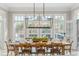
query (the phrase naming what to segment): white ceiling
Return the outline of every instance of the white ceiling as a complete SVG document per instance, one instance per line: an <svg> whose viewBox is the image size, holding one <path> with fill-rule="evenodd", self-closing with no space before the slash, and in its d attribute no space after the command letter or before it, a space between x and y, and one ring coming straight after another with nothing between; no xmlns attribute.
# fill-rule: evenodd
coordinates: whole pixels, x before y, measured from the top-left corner
<svg viewBox="0 0 79 59"><path fill-rule="evenodd" d="M33 11L34 5L33 6L34 3L0 3L0 7L9 11ZM78 8L79 4L77 3L45 3L45 11L68 11L76 7L77 6ZM43 4L41 3L35 3L35 7L35 11L43 11Z"/></svg>

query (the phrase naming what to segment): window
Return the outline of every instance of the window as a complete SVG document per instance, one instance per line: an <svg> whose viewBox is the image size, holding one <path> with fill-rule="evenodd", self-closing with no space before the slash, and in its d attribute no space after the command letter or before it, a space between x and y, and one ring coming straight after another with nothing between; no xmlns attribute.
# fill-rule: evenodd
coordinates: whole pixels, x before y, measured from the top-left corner
<svg viewBox="0 0 79 59"><path fill-rule="evenodd" d="M30 38L34 37L38 37L39 36L38 33L39 29L37 28L27 28L27 33L29 33L25 35L28 35L26 36Z"/></svg>
<svg viewBox="0 0 79 59"><path fill-rule="evenodd" d="M26 38L39 37L44 37L45 36L49 38L50 39L54 39L52 38L57 39L63 39L65 34L65 15L64 17L62 13L62 16L60 13L59 15L51 16L44 16L46 17L36 15L35 17L33 16L15 16L15 32L16 36L15 34L16 39L22 39Z"/></svg>
<svg viewBox="0 0 79 59"><path fill-rule="evenodd" d="M18 39L24 39L24 32L25 34L24 25L24 16L15 16L14 26L15 28L15 37L16 41Z"/></svg>
<svg viewBox="0 0 79 59"><path fill-rule="evenodd" d="M54 27L55 31L54 29L55 33L55 38L59 39L63 39L65 35L65 17L61 15L62 16L58 15L56 17L55 15L54 25L55 29Z"/></svg>

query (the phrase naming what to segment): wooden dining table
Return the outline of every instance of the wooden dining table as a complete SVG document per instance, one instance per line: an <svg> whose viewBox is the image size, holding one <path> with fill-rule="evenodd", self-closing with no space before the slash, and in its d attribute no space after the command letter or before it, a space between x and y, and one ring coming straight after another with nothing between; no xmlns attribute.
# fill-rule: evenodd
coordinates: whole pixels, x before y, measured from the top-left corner
<svg viewBox="0 0 79 59"><path fill-rule="evenodd" d="M62 55L65 55L65 46L72 44L71 43L64 41L50 41L46 44L49 46L49 48L52 42L57 44L59 44L57 43L62 44L57 46L61 47L62 53Z"/></svg>
<svg viewBox="0 0 79 59"><path fill-rule="evenodd" d="M57 42L59 41L55 42L56 41L48 41L47 43L46 41L46 46L50 47L52 42L57 43L62 43L61 47L62 49L61 48L62 52L62 55L65 55L65 46L69 44L70 44L70 43L62 41ZM17 55L17 48L22 46L19 44L22 42L12 42L14 43L10 43L8 44L15 47L15 55ZM30 47L35 47L36 45L37 44L33 42L29 44L32 46ZM42 42L39 42L40 45ZM25 43L23 42L23 44L27 44Z"/></svg>

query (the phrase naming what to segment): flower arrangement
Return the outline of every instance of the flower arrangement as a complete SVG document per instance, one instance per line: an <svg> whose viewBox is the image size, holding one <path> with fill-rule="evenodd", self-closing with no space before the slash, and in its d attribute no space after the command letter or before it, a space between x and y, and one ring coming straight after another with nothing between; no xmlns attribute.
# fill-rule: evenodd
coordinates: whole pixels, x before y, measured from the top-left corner
<svg viewBox="0 0 79 59"><path fill-rule="evenodd" d="M46 37L33 37L32 40L35 41L48 41L48 38Z"/></svg>

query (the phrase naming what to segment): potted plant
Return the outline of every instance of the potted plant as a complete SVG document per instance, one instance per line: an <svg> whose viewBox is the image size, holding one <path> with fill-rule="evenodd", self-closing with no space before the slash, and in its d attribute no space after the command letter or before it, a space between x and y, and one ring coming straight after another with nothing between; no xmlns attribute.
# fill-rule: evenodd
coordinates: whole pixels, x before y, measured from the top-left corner
<svg viewBox="0 0 79 59"><path fill-rule="evenodd" d="M40 40L36 37L34 37L32 38L33 42L38 42Z"/></svg>
<svg viewBox="0 0 79 59"><path fill-rule="evenodd" d="M48 38L46 37L34 37L32 38L33 42L40 42L38 41L47 42L48 40Z"/></svg>
<svg viewBox="0 0 79 59"><path fill-rule="evenodd" d="M48 40L48 38L47 37L43 37L42 40L43 42L47 42Z"/></svg>

